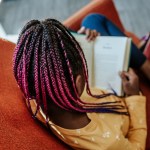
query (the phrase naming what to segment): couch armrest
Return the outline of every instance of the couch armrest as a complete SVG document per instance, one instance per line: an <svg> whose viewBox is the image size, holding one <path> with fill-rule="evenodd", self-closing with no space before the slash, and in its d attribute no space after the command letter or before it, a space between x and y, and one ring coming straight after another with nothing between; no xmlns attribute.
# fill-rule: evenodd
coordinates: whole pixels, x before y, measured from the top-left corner
<svg viewBox="0 0 150 150"><path fill-rule="evenodd" d="M44 128L40 126L40 124L32 119L31 115L27 109L26 106L23 95L18 87L13 74L12 65L12 58L14 49L16 45L13 43L6 40L0 38L0 133L1 137L0 142L0 149L3 150L8 150L11 146L11 150L16 150L20 149L25 150L51 150L49 149L56 150L70 150L71 148L67 146L58 139L50 132L49 132Z"/></svg>
<svg viewBox="0 0 150 150"><path fill-rule="evenodd" d="M100 13L104 15L108 18L114 23L123 31L124 31L124 28L121 22L118 14L113 2L113 0L92 0L91 2L82 8L66 20L63 23L65 26L73 30L77 31L80 27L81 22L84 17L88 14L91 13Z"/></svg>
<svg viewBox="0 0 150 150"><path fill-rule="evenodd" d="M140 39L133 33L129 31L125 30L124 32L126 36L131 37L134 44L138 46L140 42Z"/></svg>
<svg viewBox="0 0 150 150"><path fill-rule="evenodd" d="M149 59L150 61L150 40L149 40L144 51L144 53L148 60Z"/></svg>

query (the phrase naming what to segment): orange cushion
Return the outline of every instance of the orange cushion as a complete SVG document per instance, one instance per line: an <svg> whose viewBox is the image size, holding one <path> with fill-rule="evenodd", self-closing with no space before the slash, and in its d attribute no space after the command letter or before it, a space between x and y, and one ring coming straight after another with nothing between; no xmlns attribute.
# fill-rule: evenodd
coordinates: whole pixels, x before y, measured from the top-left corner
<svg viewBox="0 0 150 150"><path fill-rule="evenodd" d="M69 148L59 140L51 133L49 133L46 129L41 127L31 116L27 108L20 90L17 85L13 75L12 68L12 60L13 50L15 46L13 43L0 39L0 137L0 150L8 149L15 150L19 149L24 150L48 150L52 149L57 150L55 149L64 150L71 149Z"/></svg>
<svg viewBox="0 0 150 150"><path fill-rule="evenodd" d="M145 48L144 53L148 60L149 59L150 61L150 38Z"/></svg>
<svg viewBox="0 0 150 150"><path fill-rule="evenodd" d="M138 46L139 42L140 44L140 39L133 33L125 30L124 32L127 37L131 37L134 44Z"/></svg>

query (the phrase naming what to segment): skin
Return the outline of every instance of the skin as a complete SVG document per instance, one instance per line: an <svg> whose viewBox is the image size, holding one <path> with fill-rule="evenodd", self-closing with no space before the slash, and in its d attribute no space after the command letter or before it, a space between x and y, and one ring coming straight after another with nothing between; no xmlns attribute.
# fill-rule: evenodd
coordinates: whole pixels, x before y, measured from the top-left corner
<svg viewBox="0 0 150 150"><path fill-rule="evenodd" d="M120 73L120 77L122 78L123 89L125 92L126 96L139 95L139 79L138 77L133 70L134 69L129 68L129 71L127 72L124 71Z"/></svg>
<svg viewBox="0 0 150 150"><path fill-rule="evenodd" d="M63 109L59 107L55 104L52 101L50 105L49 106L49 110L48 108L49 112L48 113L52 122L64 128L71 129L77 129L82 128L87 125L90 121L90 119L88 118L86 113L76 112L75 111L73 112L68 111ZM77 75L75 82L76 88L79 95L80 97L83 92L85 84L85 81L83 75L79 75L81 74Z"/></svg>
<svg viewBox="0 0 150 150"><path fill-rule="evenodd" d="M49 105L49 111L48 113L52 122L61 127L68 129L77 129L85 127L88 123L89 125L90 120L87 115L86 113L74 112L76 111L72 112L65 110L64 110L56 105L55 103L51 102L51 105ZM135 95L139 95L139 81L138 76L134 73L133 69L130 68L128 72L120 72L120 76L122 79L123 87L124 91L127 96ZM78 74L75 81L76 89L80 97L82 95L85 85L85 80L83 74ZM89 42L93 40L99 35L101 34L96 31L97 30L92 30L86 29L83 27L77 32L80 33L84 33L87 35L86 37Z"/></svg>
<svg viewBox="0 0 150 150"><path fill-rule="evenodd" d="M77 31L79 34L86 34L86 38L88 42L93 41L96 37L100 35L100 33L95 30L92 30L88 29L83 26Z"/></svg>

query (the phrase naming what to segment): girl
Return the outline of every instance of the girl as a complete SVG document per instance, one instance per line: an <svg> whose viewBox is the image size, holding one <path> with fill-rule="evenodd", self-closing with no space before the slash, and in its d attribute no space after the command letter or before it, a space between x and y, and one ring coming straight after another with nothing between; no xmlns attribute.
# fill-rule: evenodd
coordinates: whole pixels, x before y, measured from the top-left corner
<svg viewBox="0 0 150 150"><path fill-rule="evenodd" d="M35 117L49 127L54 133L57 136L63 141L75 149L106 150L115 150L120 149L124 150L145 149L146 133L145 100L145 97L139 94L138 78L131 68L128 72L122 72L121 75L123 82L124 91L129 97L120 98L114 94L108 93L98 89L90 89L88 82L88 72L85 58L81 48L77 42L67 29L59 22L53 19L48 19L44 21L32 20L25 25L20 34L13 58L14 66L13 64L14 75L18 84L24 95L29 108Z"/></svg>

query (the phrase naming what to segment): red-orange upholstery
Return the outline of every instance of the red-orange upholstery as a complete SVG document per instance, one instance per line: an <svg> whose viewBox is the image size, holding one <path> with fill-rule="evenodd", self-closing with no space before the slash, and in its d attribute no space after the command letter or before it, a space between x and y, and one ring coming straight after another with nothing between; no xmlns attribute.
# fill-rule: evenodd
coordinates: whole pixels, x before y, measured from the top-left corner
<svg viewBox="0 0 150 150"><path fill-rule="evenodd" d="M147 59L149 59L150 61L150 40L149 40L144 51L145 56L146 54Z"/></svg>
<svg viewBox="0 0 150 150"><path fill-rule="evenodd" d="M22 94L15 81L12 70L12 60L13 50L15 46L13 43L0 39L0 150L19 150L17 149L24 150L67 150L71 149L66 146L66 145L61 143L52 133L48 133L46 129L44 128L34 120L26 107L26 105L24 102Z"/></svg>

